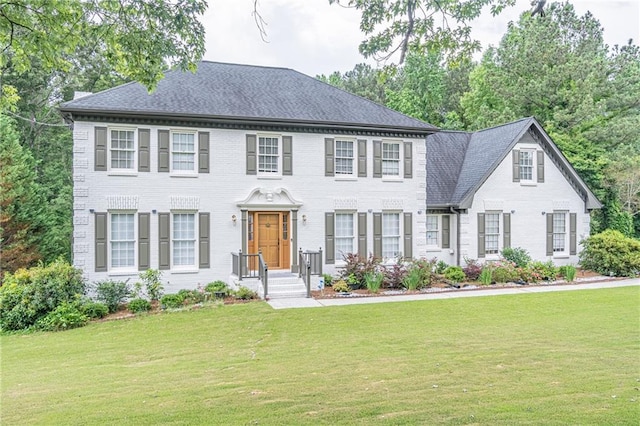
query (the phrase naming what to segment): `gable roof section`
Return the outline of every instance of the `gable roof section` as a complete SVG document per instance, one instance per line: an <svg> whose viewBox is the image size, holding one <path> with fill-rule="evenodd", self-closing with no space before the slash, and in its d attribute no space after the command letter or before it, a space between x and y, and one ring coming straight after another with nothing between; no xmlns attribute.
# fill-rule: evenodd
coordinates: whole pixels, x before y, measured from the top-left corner
<svg viewBox="0 0 640 426"><path fill-rule="evenodd" d="M62 104L60 110L65 114L188 118L206 120L296 125L304 127L323 126L337 126L347 128L364 128L411 131L424 135L436 129L432 125L410 117L290 69L231 64L203 61L199 65L196 73L175 70L167 72L151 95L140 83L133 82Z"/></svg>
<svg viewBox="0 0 640 426"><path fill-rule="evenodd" d="M427 183L427 204L429 208L453 207L458 208L470 208L474 194L509 153L527 131L531 130L535 133L542 147L572 186L583 197L587 209L601 208L601 204L573 168L534 117L527 117L513 122L472 133L466 132L444 132L428 136L427 141L427 175L430 179ZM457 176L450 176L455 168L459 171ZM448 167L438 163L443 160L448 162ZM445 181L449 179L455 180L455 185ZM448 139L442 135L451 134ZM462 143L467 138L467 144ZM435 169L432 174L429 169ZM459 150L464 147L464 152Z"/></svg>

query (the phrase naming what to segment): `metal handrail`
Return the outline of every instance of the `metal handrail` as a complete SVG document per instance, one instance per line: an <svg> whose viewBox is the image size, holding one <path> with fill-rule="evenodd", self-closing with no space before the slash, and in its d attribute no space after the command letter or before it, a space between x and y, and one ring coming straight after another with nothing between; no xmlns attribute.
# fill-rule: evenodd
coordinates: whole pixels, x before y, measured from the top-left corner
<svg viewBox="0 0 640 426"><path fill-rule="evenodd" d="M262 281L264 290L264 298L266 299L268 292L268 266L263 257L261 251L256 254L243 254L241 249L237 252L231 252L232 260L232 274L237 276L239 281L241 281L245 278L257 278Z"/></svg>
<svg viewBox="0 0 640 426"><path fill-rule="evenodd" d="M322 255L322 247L317 251L304 251L300 247L299 254L299 263L300 267L299 271L299 275L303 280L306 286L307 293L307 297L311 297L311 275L322 275L322 266L323 262Z"/></svg>
<svg viewBox="0 0 640 426"><path fill-rule="evenodd" d="M262 282L264 292L263 297L266 301L268 294L268 266L263 257L261 252L259 251L258 255L259 267L259 277Z"/></svg>

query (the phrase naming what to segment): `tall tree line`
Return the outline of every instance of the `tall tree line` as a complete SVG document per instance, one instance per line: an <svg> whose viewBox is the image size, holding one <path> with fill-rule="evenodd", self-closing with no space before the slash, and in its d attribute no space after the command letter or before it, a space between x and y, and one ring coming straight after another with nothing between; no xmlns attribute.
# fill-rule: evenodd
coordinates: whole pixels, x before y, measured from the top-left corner
<svg viewBox="0 0 640 426"><path fill-rule="evenodd" d="M528 12L523 13L518 22L511 24L498 46L487 50L478 64L460 57L448 61L440 51L410 52L403 66L378 69L360 63L353 72L337 73L319 78L337 86L443 128L473 131L533 115L541 123L564 154L604 204L604 209L593 214L592 227L594 232L610 228L640 239L640 48L630 40L628 44L611 48L604 44L602 27L593 15L578 16L570 3L553 3L548 7L544 16L533 16Z"/></svg>

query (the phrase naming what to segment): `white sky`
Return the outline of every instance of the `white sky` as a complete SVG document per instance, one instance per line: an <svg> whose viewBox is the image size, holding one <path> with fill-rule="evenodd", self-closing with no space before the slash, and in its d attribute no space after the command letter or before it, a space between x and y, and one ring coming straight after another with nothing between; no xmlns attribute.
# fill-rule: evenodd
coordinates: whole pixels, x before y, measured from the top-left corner
<svg viewBox="0 0 640 426"><path fill-rule="evenodd" d="M364 38L359 29L360 15L355 10L329 4L328 0L258 0L259 11L266 22L267 44L262 40L253 18L253 0L209 0L209 8L203 19L206 30L206 52L203 59L215 61L291 68L312 76L350 70L359 62L368 62L375 66L375 62L371 60L366 61L358 51L358 45ZM640 41L640 0L571 0L577 13L581 15L589 11L599 20L604 29L605 42L611 46L615 44L626 44L631 37L637 45ZM496 18L487 13L472 24L474 37L482 42L484 46L498 45L509 21L516 21L522 11L531 9L530 0L517 0L517 5L506 10Z"/></svg>

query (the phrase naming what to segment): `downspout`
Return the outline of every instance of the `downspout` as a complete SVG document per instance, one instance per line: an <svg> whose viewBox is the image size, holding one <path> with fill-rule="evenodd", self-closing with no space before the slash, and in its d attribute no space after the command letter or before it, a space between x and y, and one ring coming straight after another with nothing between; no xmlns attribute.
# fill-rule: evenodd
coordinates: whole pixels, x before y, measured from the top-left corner
<svg viewBox="0 0 640 426"><path fill-rule="evenodd" d="M460 216L460 212L454 209L454 207L450 206L450 212L456 215L456 264L457 266L461 266L460 257L460 250L461 244L460 233L461 235L460 229L460 225L461 221Z"/></svg>

